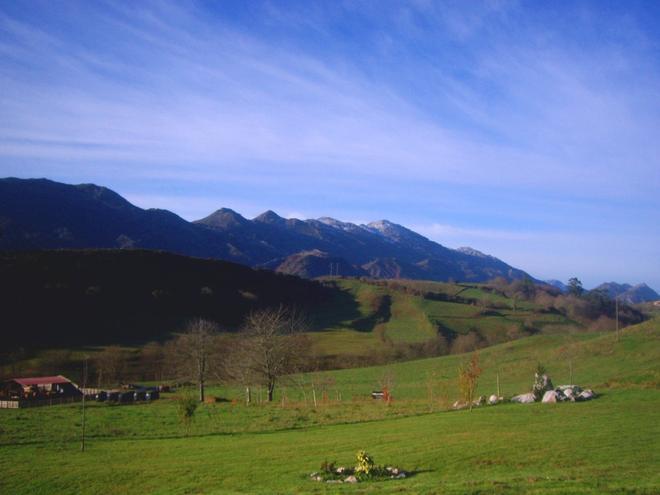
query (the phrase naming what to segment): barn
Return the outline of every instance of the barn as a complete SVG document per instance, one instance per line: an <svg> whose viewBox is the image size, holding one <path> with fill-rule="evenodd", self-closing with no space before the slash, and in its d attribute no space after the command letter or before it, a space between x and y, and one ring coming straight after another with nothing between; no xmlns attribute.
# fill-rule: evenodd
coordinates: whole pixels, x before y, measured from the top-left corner
<svg viewBox="0 0 660 495"><path fill-rule="evenodd" d="M32 401L58 399L77 398L81 397L82 393L78 387L68 379L60 374L56 376L33 377L27 378L14 378L3 382L0 386L0 399L5 400L25 400Z"/></svg>

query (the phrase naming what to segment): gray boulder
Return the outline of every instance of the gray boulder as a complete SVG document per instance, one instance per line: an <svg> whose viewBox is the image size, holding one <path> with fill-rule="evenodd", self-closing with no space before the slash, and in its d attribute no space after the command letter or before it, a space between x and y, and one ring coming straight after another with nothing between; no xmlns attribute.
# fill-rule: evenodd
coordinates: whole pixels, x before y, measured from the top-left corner
<svg viewBox="0 0 660 495"><path fill-rule="evenodd" d="M573 389L574 388L568 387L570 388L560 389L561 391L568 400L574 401L575 399L575 395Z"/></svg>
<svg viewBox="0 0 660 495"><path fill-rule="evenodd" d="M535 402L535 397L533 392L523 394L512 397L511 402L522 403L531 403Z"/></svg>
<svg viewBox="0 0 660 495"><path fill-rule="evenodd" d="M544 393L542 400L542 403L555 403L559 401L560 401L559 396L561 392L556 392L558 391L551 390Z"/></svg>
<svg viewBox="0 0 660 495"><path fill-rule="evenodd" d="M593 399L595 397L595 393L590 389L585 389L577 396L576 400L580 401L584 401Z"/></svg>

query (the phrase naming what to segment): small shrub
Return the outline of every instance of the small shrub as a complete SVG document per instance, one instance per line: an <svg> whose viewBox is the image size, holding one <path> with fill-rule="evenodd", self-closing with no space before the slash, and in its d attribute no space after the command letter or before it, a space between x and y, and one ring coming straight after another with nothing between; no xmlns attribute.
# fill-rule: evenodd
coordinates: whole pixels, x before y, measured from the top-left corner
<svg viewBox="0 0 660 495"><path fill-rule="evenodd" d="M321 463L320 470L321 472L329 474L334 474L336 470L335 463L334 461L330 461L326 460Z"/></svg>
<svg viewBox="0 0 660 495"><path fill-rule="evenodd" d="M364 474L368 475L374 467L374 462L367 452L362 450L357 453L356 457L357 461L357 465L355 469L356 474Z"/></svg>
<svg viewBox="0 0 660 495"><path fill-rule="evenodd" d="M475 351L472 355L469 361L462 364L459 368L458 384L461 397L469 406L470 410L472 410L473 402L478 379L482 371L479 365L479 355Z"/></svg>
<svg viewBox="0 0 660 495"><path fill-rule="evenodd" d="M186 396L182 396L177 399L177 407L180 419L183 424L187 427L188 429L193 419L198 406L198 402L195 397L190 395Z"/></svg>
<svg viewBox="0 0 660 495"><path fill-rule="evenodd" d="M362 450L356 453L357 464L354 468L341 466L337 467L335 462L330 462L326 460L321 463L319 471L310 474L311 478L316 481L324 481L343 482L348 481L348 478L354 478L352 482L359 481L382 481L397 478L405 478L408 474L404 471L395 467L385 467L376 465L371 457L366 451Z"/></svg>

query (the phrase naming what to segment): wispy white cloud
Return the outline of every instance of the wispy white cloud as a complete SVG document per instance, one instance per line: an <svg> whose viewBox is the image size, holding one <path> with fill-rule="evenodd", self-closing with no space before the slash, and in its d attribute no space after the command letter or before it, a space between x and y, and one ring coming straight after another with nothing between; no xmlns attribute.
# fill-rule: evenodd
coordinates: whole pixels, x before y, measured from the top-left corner
<svg viewBox="0 0 660 495"><path fill-rule="evenodd" d="M274 3L250 3L250 24L197 5L163 2L43 5L47 15L14 15L8 5L0 6L0 167L15 175L21 166L35 175L132 182L126 190L141 206L167 207L188 218L197 218L225 205L254 215L268 207L296 216L301 211L316 216L339 214L345 218L401 217L430 237L495 248L501 256L506 244L526 247L532 257L543 251L535 243L544 230L562 234L556 226L566 221L598 236L602 202L621 203L626 210L642 212L647 218L634 220L635 232L621 214L615 227L634 236L658 224L660 176L660 142L654 137L660 121L660 65L657 61L658 37L643 28L634 13L616 18L616 29L605 30L613 20L590 6L539 13L519 2L419 2L389 4L308 2L286 9ZM179 182L185 191L178 196L146 191L153 182ZM537 230L515 224L526 215L539 218ZM210 183L222 184L222 197L200 190ZM570 259L586 259L575 249ZM461 221L445 216L461 212ZM492 226L482 219L488 213Z"/></svg>
<svg viewBox="0 0 660 495"><path fill-rule="evenodd" d="M259 161L273 167L321 164L333 167L334 174L348 173L357 166L389 180L408 175L459 184L511 184L539 188L564 187L574 192L587 177L596 188L610 194L641 186L638 171L654 174L646 159L623 172L614 164L632 140L647 139L650 131L633 113L632 103L609 88L600 89L591 83L604 74L596 70L586 81L577 69L566 69L583 58L564 53L538 58L539 51L526 47L487 49L470 69L505 96L503 105L487 100L464 80L444 76L437 90L467 119L505 139L485 139L471 130L457 129L441 118L433 118L416 102L407 100L386 82L369 80L357 66L348 64L339 69L305 52L290 53L270 46L267 42L221 24L214 30L193 12L174 6L176 16L149 10L119 19L105 15L96 20L102 28L121 26L122 35L141 44L131 45L137 64L122 62L121 54L97 53L75 46L75 40L59 39L32 26L4 19L24 56L53 67L57 81L1 79L7 95L0 103L6 118L0 121L4 157L49 157L150 163L157 171L159 164L208 164L210 170L231 173L244 161ZM631 137L612 150L612 135ZM608 146L608 156L596 156L595 146ZM114 77L116 73L129 74L129 82ZM657 151L651 141L645 159Z"/></svg>

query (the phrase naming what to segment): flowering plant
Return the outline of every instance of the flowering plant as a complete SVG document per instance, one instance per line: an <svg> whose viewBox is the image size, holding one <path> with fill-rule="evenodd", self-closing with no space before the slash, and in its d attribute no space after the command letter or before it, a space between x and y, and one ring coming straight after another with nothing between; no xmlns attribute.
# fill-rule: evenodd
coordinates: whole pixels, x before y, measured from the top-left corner
<svg viewBox="0 0 660 495"><path fill-rule="evenodd" d="M363 473L367 475L371 472L374 467L374 462L367 452L363 450L359 450L356 455L357 463L358 463L355 469L356 474Z"/></svg>

